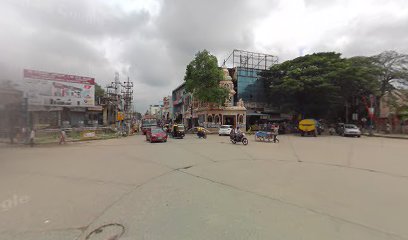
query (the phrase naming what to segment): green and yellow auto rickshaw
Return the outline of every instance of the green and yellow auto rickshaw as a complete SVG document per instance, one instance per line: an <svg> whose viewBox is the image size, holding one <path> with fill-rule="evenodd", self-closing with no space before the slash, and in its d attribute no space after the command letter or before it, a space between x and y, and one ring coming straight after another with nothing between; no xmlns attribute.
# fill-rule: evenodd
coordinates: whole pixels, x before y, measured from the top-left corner
<svg viewBox="0 0 408 240"><path fill-rule="evenodd" d="M184 125L180 124L175 124L172 126L172 130L171 134L173 138L178 138L183 139L185 135L185 130Z"/></svg>

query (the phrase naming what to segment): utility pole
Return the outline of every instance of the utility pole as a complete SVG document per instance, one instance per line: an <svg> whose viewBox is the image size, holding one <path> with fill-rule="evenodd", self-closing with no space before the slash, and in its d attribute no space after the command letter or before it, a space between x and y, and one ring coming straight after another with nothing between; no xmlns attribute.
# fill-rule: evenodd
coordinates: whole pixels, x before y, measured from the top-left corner
<svg viewBox="0 0 408 240"><path fill-rule="evenodd" d="M370 122L370 130L369 134L372 135L373 135L374 126L373 126L374 110L374 102L375 98L373 94L370 94L370 106L369 110Z"/></svg>
<svg viewBox="0 0 408 240"><path fill-rule="evenodd" d="M347 123L348 125L349 121L349 106L348 101L345 101L345 123Z"/></svg>
<svg viewBox="0 0 408 240"><path fill-rule="evenodd" d="M120 73L116 72L115 73L114 81L110 83L111 84L107 86L107 95L109 104L113 104L113 115L114 121L116 124L117 129L121 132L121 120L118 120L118 115L122 107L121 105L121 101L122 97L120 93L121 93L121 84L119 80L119 74Z"/></svg>
<svg viewBox="0 0 408 240"><path fill-rule="evenodd" d="M122 94L124 101L124 115L125 113L124 119L126 123L127 131L128 134L130 134L130 129L132 117L132 110L133 90L133 82L130 82L129 76L127 80L123 84Z"/></svg>
<svg viewBox="0 0 408 240"><path fill-rule="evenodd" d="M191 93L190 98L190 105L191 117L190 115L191 128L195 127L194 126L193 121L193 96Z"/></svg>

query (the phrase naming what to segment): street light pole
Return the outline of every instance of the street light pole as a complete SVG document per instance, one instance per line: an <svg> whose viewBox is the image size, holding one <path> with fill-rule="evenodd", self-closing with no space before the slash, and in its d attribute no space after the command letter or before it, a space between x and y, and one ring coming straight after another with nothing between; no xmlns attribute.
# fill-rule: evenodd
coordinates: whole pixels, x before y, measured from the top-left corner
<svg viewBox="0 0 408 240"><path fill-rule="evenodd" d="M192 128L194 127L193 118L193 96L191 93L190 98L190 115L191 113L190 117L191 127Z"/></svg>

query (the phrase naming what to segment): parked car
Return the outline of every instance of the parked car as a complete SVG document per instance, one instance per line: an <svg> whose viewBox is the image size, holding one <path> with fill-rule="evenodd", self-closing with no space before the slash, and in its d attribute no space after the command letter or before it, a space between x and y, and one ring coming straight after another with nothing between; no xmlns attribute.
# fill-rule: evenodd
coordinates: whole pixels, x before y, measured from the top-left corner
<svg viewBox="0 0 408 240"><path fill-rule="evenodd" d="M146 141L153 142L167 142L167 138L168 136L166 132L163 129L159 128L152 128L146 132Z"/></svg>
<svg viewBox="0 0 408 240"><path fill-rule="evenodd" d="M345 136L355 136L360 137L361 135L361 131L356 125L352 124L344 124L344 129L342 135Z"/></svg>
<svg viewBox="0 0 408 240"><path fill-rule="evenodd" d="M221 125L218 132L219 134L219 136L226 135L230 135L232 128L233 128L232 125Z"/></svg>

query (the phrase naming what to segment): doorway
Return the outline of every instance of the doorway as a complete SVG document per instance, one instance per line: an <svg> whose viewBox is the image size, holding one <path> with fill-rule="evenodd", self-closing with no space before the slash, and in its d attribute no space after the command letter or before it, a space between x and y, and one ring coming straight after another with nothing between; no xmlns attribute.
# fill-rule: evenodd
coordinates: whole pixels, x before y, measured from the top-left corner
<svg viewBox="0 0 408 240"><path fill-rule="evenodd" d="M224 115L223 118L223 124L225 125L229 125L236 126L236 122L235 121L236 117L233 115Z"/></svg>

